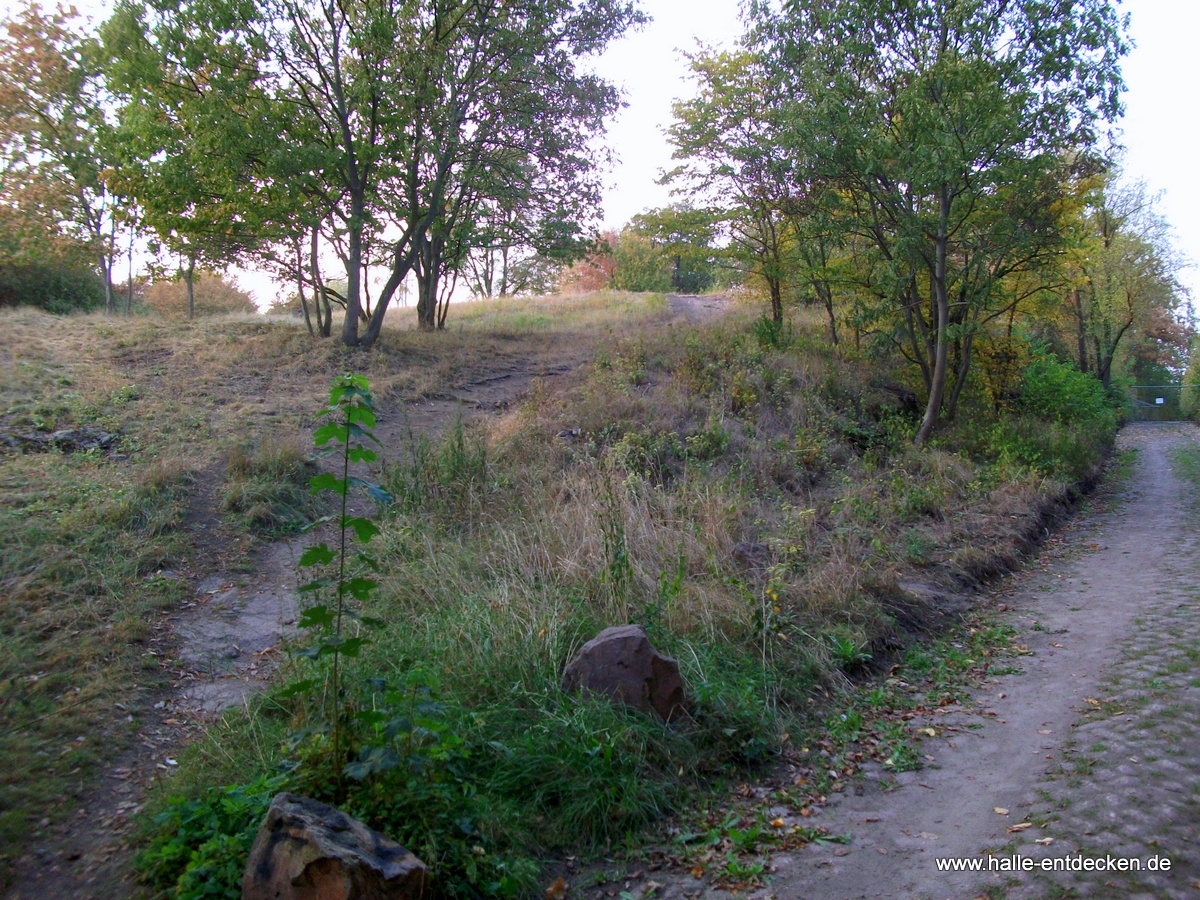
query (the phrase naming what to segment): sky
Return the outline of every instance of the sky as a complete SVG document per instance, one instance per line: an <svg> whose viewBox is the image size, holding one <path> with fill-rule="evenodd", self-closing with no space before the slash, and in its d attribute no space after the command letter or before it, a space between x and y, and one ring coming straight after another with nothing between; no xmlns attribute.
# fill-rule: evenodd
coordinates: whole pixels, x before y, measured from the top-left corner
<svg viewBox="0 0 1200 900"><path fill-rule="evenodd" d="M1175 229L1176 247L1182 256L1200 260L1200 185L1198 153L1200 126L1194 111L1200 86L1200 54L1195 47L1195 35L1200 32L1200 5L1186 0L1123 0L1118 9L1130 13L1134 48L1124 62L1126 115L1119 126L1126 150L1126 178L1143 180L1152 193L1161 192L1159 210ZM695 50L698 45L731 47L741 32L737 0L642 0L641 7L653 18L651 23L612 46L596 63L596 69L624 89L627 105L610 127L608 143L616 152L619 162L607 175L602 220L606 227L618 228L637 213L671 203L670 190L655 181L674 165L664 131L671 121L671 102L692 93L683 52ZM1184 270L1180 278L1200 302L1200 268ZM97 19L103 15L104 0L74 0L79 9ZM268 287L256 279L242 279L266 303ZM12 0L0 0L5 15L19 5Z"/></svg>

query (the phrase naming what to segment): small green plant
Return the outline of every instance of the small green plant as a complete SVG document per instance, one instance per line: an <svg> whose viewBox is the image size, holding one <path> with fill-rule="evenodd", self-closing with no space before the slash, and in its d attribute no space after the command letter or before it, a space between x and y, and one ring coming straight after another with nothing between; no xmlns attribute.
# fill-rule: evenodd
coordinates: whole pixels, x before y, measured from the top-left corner
<svg viewBox="0 0 1200 900"><path fill-rule="evenodd" d="M788 323L764 316L755 320L751 326L751 332L762 347L776 349L784 348L789 342L792 336L792 329Z"/></svg>
<svg viewBox="0 0 1200 900"><path fill-rule="evenodd" d="M748 862L742 862L734 852L729 852L726 857L726 862L723 873L729 878L738 881L749 881L759 878L766 870L765 863L760 861Z"/></svg>
<svg viewBox="0 0 1200 900"><path fill-rule="evenodd" d="M366 545L380 530L371 518L349 515L349 501L352 488L364 489L378 503L390 502L390 496L379 486L349 474L351 463L364 464L376 461L377 453L363 442L379 443L372 431L376 421L372 396L365 376L348 373L333 381L328 407L318 415L327 419L314 433L314 442L320 450L334 443L341 476L326 471L310 478L311 492L331 491L341 500L335 521L338 544L335 550L323 542L306 550L300 557L299 566L327 570L330 574L314 579L300 588L301 593L315 595L320 601L304 609L297 626L314 634L317 640L295 651L298 656L317 662L330 658L329 687L325 692L317 677L298 681L289 688L287 694L315 696L320 691L323 708L315 723L296 734L296 746L311 736L329 734L332 747L332 764L339 798L343 793L347 763L346 726L347 712L342 683L343 660L358 657L366 640L362 633L349 634L346 625L350 620L364 626L378 626L384 623L361 615L349 605L351 598L362 605L379 585L371 578L348 571L352 539ZM360 548L356 558L372 567L373 560Z"/></svg>
<svg viewBox="0 0 1200 900"><path fill-rule="evenodd" d="M175 799L153 819L158 827L148 846L139 854L138 863L143 878L152 884L170 891L169 896L180 898L226 898L236 900L241 896L241 881L246 859L260 823L274 795L284 787L284 777L259 778L248 785L212 789L197 799Z"/></svg>
<svg viewBox="0 0 1200 900"><path fill-rule="evenodd" d="M866 643L852 635L837 632L826 635L828 645L831 658L840 669L849 672L861 668L872 659L872 655L869 651Z"/></svg>

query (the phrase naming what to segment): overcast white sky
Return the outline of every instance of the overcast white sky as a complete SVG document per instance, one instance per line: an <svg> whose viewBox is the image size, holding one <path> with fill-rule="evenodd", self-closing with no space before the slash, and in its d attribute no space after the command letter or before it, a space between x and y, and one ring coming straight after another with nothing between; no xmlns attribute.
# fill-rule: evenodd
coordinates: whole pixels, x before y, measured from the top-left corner
<svg viewBox="0 0 1200 900"><path fill-rule="evenodd" d="M1185 256L1200 259L1200 181L1197 177L1200 126L1196 119L1196 94L1200 86L1200 54L1195 45L1200 29L1200 5L1186 0L1125 0L1119 7L1131 14L1131 33L1136 46L1125 62L1127 116L1121 124L1128 177L1144 179L1152 191L1163 191L1160 209L1175 228L1178 248ZM671 121L671 101L691 92L680 51L694 49L698 40L710 45L731 45L741 32L737 0L642 0L642 7L654 18L651 24L611 48L598 64L599 71L626 89L628 105L610 129L610 143L621 161L608 176L603 222L617 228L636 213L671 202L667 189L654 183L661 172L673 166L663 129ZM1183 279L1200 301L1200 270L1183 272ZM78 7L88 12L104 8L103 0L76 0ZM0 0L5 14L17 5L13 0Z"/></svg>

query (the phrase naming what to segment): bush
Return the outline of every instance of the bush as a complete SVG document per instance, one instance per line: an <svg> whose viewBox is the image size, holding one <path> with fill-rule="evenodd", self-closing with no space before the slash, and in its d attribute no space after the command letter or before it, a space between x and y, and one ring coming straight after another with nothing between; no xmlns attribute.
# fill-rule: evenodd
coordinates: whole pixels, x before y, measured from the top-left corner
<svg viewBox="0 0 1200 900"><path fill-rule="evenodd" d="M181 900L196 898L227 898L235 900L241 896L241 881L246 859L258 828L275 793L283 789L283 778L259 778L251 784L215 789L196 799L176 799L153 820L158 827L147 848L139 855L139 865L147 881L164 891L165 896Z"/></svg>
<svg viewBox="0 0 1200 900"><path fill-rule="evenodd" d="M1200 421L1200 348L1192 356L1187 370L1182 379L1181 400L1181 411L1184 416L1195 421Z"/></svg>
<svg viewBox="0 0 1200 900"><path fill-rule="evenodd" d="M1072 364L1061 362L1051 357L1044 357L1034 361L1026 368L1020 388L1018 407L1022 413L1073 425L1115 425L1115 410L1110 406L1103 384L1091 375L1080 372Z"/></svg>
<svg viewBox="0 0 1200 900"><path fill-rule="evenodd" d="M0 306L32 305L51 313L60 314L97 308L104 303L103 281L91 270L83 266L64 264L34 265L0 267Z"/></svg>
<svg viewBox="0 0 1200 900"><path fill-rule="evenodd" d="M197 270L194 275L193 290L196 315L201 316L244 313L252 314L257 312L257 308L250 296L222 274L205 270ZM159 281L149 284L145 291L145 301L148 307L163 315L179 317L188 315L187 286L185 281L180 278L169 281Z"/></svg>
<svg viewBox="0 0 1200 900"><path fill-rule="evenodd" d="M1028 365L1021 382L1016 413L1004 417L990 428L988 443L999 462L1031 469L1045 475L1073 483L1090 477L1111 446L1117 428L1117 412L1103 386L1096 378L1052 357L1043 357Z"/></svg>

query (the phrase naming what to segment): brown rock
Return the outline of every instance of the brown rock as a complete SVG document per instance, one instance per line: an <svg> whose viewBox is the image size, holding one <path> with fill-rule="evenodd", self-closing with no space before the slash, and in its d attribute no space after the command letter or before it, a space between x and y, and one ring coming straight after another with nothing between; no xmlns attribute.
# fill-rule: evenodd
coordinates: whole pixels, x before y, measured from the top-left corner
<svg viewBox="0 0 1200 900"><path fill-rule="evenodd" d="M250 852L242 882L242 900L416 900L424 895L429 874L424 864L401 845L335 808L306 797L283 793L274 798Z"/></svg>
<svg viewBox="0 0 1200 900"><path fill-rule="evenodd" d="M565 668L562 687L569 692L588 691L607 696L644 712L654 712L665 721L687 715L687 702L677 662L656 652L641 625L627 625L607 628L583 646L574 660Z"/></svg>

